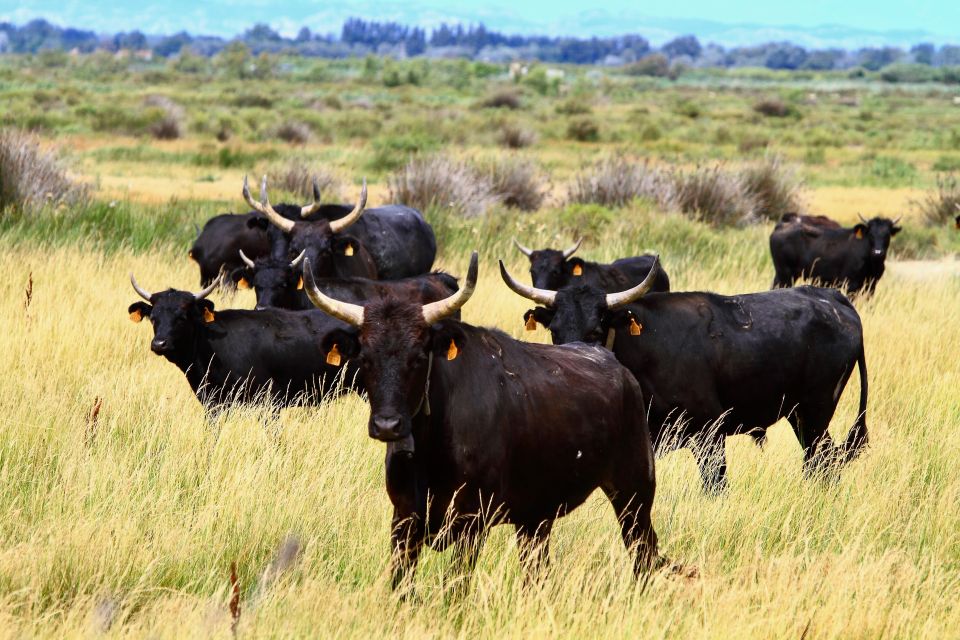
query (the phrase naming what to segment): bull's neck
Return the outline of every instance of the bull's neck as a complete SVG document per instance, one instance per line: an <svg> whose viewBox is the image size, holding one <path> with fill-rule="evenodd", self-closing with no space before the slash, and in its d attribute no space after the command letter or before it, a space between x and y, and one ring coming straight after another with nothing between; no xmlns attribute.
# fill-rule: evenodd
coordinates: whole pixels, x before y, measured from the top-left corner
<svg viewBox="0 0 960 640"><path fill-rule="evenodd" d="M216 355L210 340L209 331L205 325L197 327L191 339L190 346L179 349L172 354L166 357L184 373L193 391L197 392L205 380L212 363Z"/></svg>

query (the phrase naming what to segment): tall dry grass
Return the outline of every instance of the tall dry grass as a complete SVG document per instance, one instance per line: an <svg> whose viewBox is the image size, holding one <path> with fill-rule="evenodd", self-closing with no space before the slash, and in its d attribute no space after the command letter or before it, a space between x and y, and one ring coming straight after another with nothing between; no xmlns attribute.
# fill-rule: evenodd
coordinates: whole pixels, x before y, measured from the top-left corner
<svg viewBox="0 0 960 640"><path fill-rule="evenodd" d="M552 568L541 585L523 589L511 530L502 526L489 538L465 601L449 599L442 577L449 555L427 552L417 577L418 601L394 602L386 578L390 508L383 486L383 445L366 437L366 403L352 394L319 408L286 410L276 422L260 409L238 410L208 425L179 370L149 352L150 325L129 323L125 309L135 298L125 276L132 269L147 287L185 286L196 281L192 267L163 253L97 255L78 249L43 250L5 244L0 252L0 318L7 329L0 336L7 374L0 396L0 635L62 637L107 632L112 636L228 637L231 625L231 565L235 562L239 636L551 637L943 637L960 628L960 476L957 333L946 330L960 301L959 280L899 273L893 264L873 300L862 302L871 386L869 413L872 446L833 486L802 478L799 445L784 422L774 428L764 451L743 436L728 440L732 488L719 499L702 495L693 458L684 450L658 460L659 489L654 514L664 553L701 571L696 579L655 575L645 590L632 581L611 510L597 495L555 528ZM709 288L728 293L764 288L770 275L753 267L764 250L762 233L749 229L727 237L728 251L712 261L688 260L669 247L660 249L677 289ZM504 256L516 274L525 267L503 238L484 254L478 292L463 313L469 322L500 326L520 339L548 340L546 332L524 333L521 314L530 304L507 292L494 271L494 258ZM607 259L642 248L627 229L613 228L587 257ZM840 438L855 418L858 384L853 376L831 427ZM445 255L440 266L459 274L467 255ZM228 304L251 308L250 292L242 292ZM30 271L34 282L27 312L23 300ZM747 254L746 262L723 257Z"/></svg>

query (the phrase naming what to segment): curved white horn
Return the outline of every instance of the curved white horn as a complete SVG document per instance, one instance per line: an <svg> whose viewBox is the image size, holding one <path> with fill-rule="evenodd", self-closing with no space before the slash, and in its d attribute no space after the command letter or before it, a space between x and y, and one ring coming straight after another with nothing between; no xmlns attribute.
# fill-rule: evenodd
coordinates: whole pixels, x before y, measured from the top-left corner
<svg viewBox="0 0 960 640"><path fill-rule="evenodd" d="M893 224L894 226L897 225L902 218L903 217L902 215L893 220ZM958 206L960 206L959 204Z"/></svg>
<svg viewBox="0 0 960 640"><path fill-rule="evenodd" d="M239 254L243 262L251 269L255 269L255 265L254 261L249 258L243 251L244 250L240 249Z"/></svg>
<svg viewBox="0 0 960 640"><path fill-rule="evenodd" d="M363 306L336 300L327 296L320 291L316 284L308 258L304 258L304 289L312 303L322 311L359 329L363 325L364 311Z"/></svg>
<svg viewBox="0 0 960 640"><path fill-rule="evenodd" d="M570 258L580 247L583 241L583 237L581 236L574 245L563 251L563 258L566 259Z"/></svg>
<svg viewBox="0 0 960 640"><path fill-rule="evenodd" d="M519 295L532 301L545 306L553 306L555 302L556 292L550 290L537 288L523 284L515 280L507 270L502 260L499 261L501 277L510 289Z"/></svg>
<svg viewBox="0 0 960 640"><path fill-rule="evenodd" d="M200 300L206 298L213 290L219 286L224 274L222 270L219 275L205 288L200 291L193 294L196 300Z"/></svg>
<svg viewBox="0 0 960 640"><path fill-rule="evenodd" d="M250 192L247 176L245 174L243 185L243 196L246 202L255 210L267 217L268 220L283 231L289 233L293 228L295 223L291 220L286 219L274 210L268 201L267 192L267 175L263 176L261 184L261 203L254 200Z"/></svg>
<svg viewBox="0 0 960 640"><path fill-rule="evenodd" d="M511 239L516 246L525 256L530 257L533 251L533 250L525 246L520 244L515 237Z"/></svg>
<svg viewBox="0 0 960 640"><path fill-rule="evenodd" d="M317 177L315 175L312 180L312 185L313 201L311 204L301 207L301 218L307 218L321 207L321 197L319 185Z"/></svg>
<svg viewBox="0 0 960 640"><path fill-rule="evenodd" d="M138 295L148 302L150 302L152 294L139 286L132 272L130 274L130 281L134 289Z"/></svg>
<svg viewBox="0 0 960 640"><path fill-rule="evenodd" d="M478 277L478 252L473 250L466 279L463 286L455 293L444 299L424 305L422 309L423 318L427 325L431 325L451 315L461 308L469 299L473 295Z"/></svg>
<svg viewBox="0 0 960 640"><path fill-rule="evenodd" d="M330 228L333 233L338 233L356 222L362 214L367 202L367 184L365 176L363 179L361 192L359 200L351 213L344 217L329 223Z"/></svg>
<svg viewBox="0 0 960 640"><path fill-rule="evenodd" d="M660 271L659 262L659 256L657 255L647 275L641 283L630 289L620 292L606 295L606 302L608 310L615 310L638 299L647 293L653 286L656 278Z"/></svg>
<svg viewBox="0 0 960 640"><path fill-rule="evenodd" d="M305 259L306 249L304 249L290 264L290 268L295 268Z"/></svg>

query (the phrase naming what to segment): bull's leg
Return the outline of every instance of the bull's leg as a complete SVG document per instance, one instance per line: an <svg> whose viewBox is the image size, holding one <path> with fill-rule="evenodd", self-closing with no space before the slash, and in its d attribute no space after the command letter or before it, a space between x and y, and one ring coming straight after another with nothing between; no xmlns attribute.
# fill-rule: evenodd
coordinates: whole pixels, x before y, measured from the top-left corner
<svg viewBox="0 0 960 640"><path fill-rule="evenodd" d="M444 576L444 583L451 585L450 594L452 598L459 599L469 591L470 580L486 536L482 528L478 525L472 525L464 530L457 538L453 545L453 556L452 561Z"/></svg>
<svg viewBox="0 0 960 640"><path fill-rule="evenodd" d="M767 442L767 428L761 429L755 429L750 431L749 435L753 438L755 445L763 449Z"/></svg>
<svg viewBox="0 0 960 640"><path fill-rule="evenodd" d="M787 270L775 270L775 275L771 289L784 288L788 288L794 286L795 279L792 273Z"/></svg>
<svg viewBox="0 0 960 640"><path fill-rule="evenodd" d="M636 577L650 569L658 558L658 539L652 523L651 516L654 488L651 483L649 487L604 489L614 509L620 524L622 540L628 552L633 554L633 570Z"/></svg>
<svg viewBox="0 0 960 640"><path fill-rule="evenodd" d="M423 518L416 514L402 514L395 510L391 538L391 586L396 591L400 591L402 596L406 597L412 594L414 573L424 544L424 531Z"/></svg>
<svg viewBox="0 0 960 640"><path fill-rule="evenodd" d="M711 434L693 446L693 452L698 464L702 480L704 491L711 494L719 494L726 490L728 485L725 455L725 436L716 434Z"/></svg>
<svg viewBox="0 0 960 640"><path fill-rule="evenodd" d="M529 583L534 582L549 565L549 543L553 520L545 520L538 523L520 523L516 525L516 532L520 564L524 574L525 581Z"/></svg>
<svg viewBox="0 0 960 640"><path fill-rule="evenodd" d="M809 476L818 473L826 473L830 471L832 464L836 461L835 450L832 439L827 429L833 412L832 407L829 412L807 406L799 409L791 415L788 419L793 427L804 453L804 473Z"/></svg>

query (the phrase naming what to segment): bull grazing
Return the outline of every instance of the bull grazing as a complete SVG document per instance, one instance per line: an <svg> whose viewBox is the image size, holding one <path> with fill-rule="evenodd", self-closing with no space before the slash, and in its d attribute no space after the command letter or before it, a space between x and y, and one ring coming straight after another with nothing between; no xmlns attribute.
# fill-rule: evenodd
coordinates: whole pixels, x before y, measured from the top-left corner
<svg viewBox="0 0 960 640"><path fill-rule="evenodd" d="M900 218L894 220L878 217L867 220L861 216L861 223L849 228L835 227L805 223L796 216L785 215L776 226L770 237L770 249L775 269L773 288L792 286L798 278L809 278L825 286L844 288L850 295L862 292L872 294L885 269L885 261L891 238L902 229L896 225Z"/></svg>
<svg viewBox="0 0 960 640"><path fill-rule="evenodd" d="M649 272L654 261L654 255L645 255L620 259L610 264L590 262L572 256L580 247L583 241L582 236L575 244L564 250L546 249L534 250L522 245L514 238L513 242L522 253L529 258L531 265L530 272L533 285L538 288L556 290L572 284L590 284L606 291L617 291L634 286L643 280ZM670 290L669 278L664 270L660 269L653 291L665 292Z"/></svg>
<svg viewBox="0 0 960 640"><path fill-rule="evenodd" d="M388 205L366 211L367 187L364 179L359 202L348 214L335 220L315 219L308 215L300 220L289 220L272 209L267 196L265 175L261 184L260 203L252 198L246 176L243 187L243 196L250 206L262 214L288 238L289 259L304 251L320 275L357 276L382 279L397 279L430 272L436 255L436 240L432 229L417 209L398 205ZM359 251L368 256L362 268L356 265L360 258ZM348 227L353 237L345 236Z"/></svg>
<svg viewBox="0 0 960 640"><path fill-rule="evenodd" d="M329 365L319 345L329 333L347 328L343 323L319 311L295 312L279 309L263 311L234 310L216 311L213 302L206 298L218 284L218 279L198 293L170 289L156 293L149 292L140 287L131 273L131 285L144 300L130 305L128 311L134 323L149 317L155 331L150 349L177 366L185 375L196 397L211 414L231 404L270 401L274 407L313 402L333 388L340 370L334 359ZM346 373L345 381L354 381L355 373L352 366Z"/></svg>
<svg viewBox="0 0 960 640"><path fill-rule="evenodd" d="M548 327L555 345L579 341L604 345L636 376L649 403L649 421L657 446L700 444L694 447L705 488L718 491L726 485L726 465L723 453L724 436L749 433L761 443L769 426L786 416L804 450L805 470L826 469L827 462L852 459L866 443L867 375L860 318L845 296L836 290L806 287L735 296L696 292L647 294L652 288L656 266L641 284L622 292L606 293L591 285L569 287L556 291L534 288L516 281L501 263L501 276L514 292L541 305L525 313L527 323L532 318ZM855 365L859 365L861 385L859 414L841 451L835 450L827 429L841 394Z"/></svg>
<svg viewBox="0 0 960 640"><path fill-rule="evenodd" d="M242 250L249 256L255 258L268 254L273 241L268 234L269 223L263 215L254 211L243 214L225 213L209 219L198 233L188 255L198 264L200 271L201 287L206 287L219 275L222 269L228 273L244 265L238 258L238 252ZM337 205L321 205L318 182L314 179L313 186L314 202L304 206L281 203L275 206L275 210L283 217L293 220L298 220L305 216L310 218L321 217L339 218L350 211L341 211L344 207Z"/></svg>
<svg viewBox="0 0 960 640"><path fill-rule="evenodd" d="M257 309L276 307L299 310L315 308L303 290L303 283L301 263L305 256L304 251L292 261L285 258L265 257L252 260L241 251L240 255L245 267L230 274L239 288L253 288L255 292ZM359 303L369 299L391 295L398 295L426 303L441 299L448 296L457 290L456 278L441 272L390 281L371 280L366 278L324 278L319 280L320 287L328 295L352 302Z"/></svg>
<svg viewBox="0 0 960 640"><path fill-rule="evenodd" d="M448 298L425 305L394 296L359 306L328 297L317 286L305 260L306 291L316 306L350 325L350 330L326 337L325 348L360 357L362 380L370 398L369 436L387 443L386 488L394 508L392 530L394 588L412 575L424 544L440 550L453 543L461 568L471 569L490 525L507 523L515 525L522 561L529 570L545 562L552 522L580 505L597 486L603 489L619 517L623 541L634 555L634 571L642 571L656 555L657 541L650 515L655 490L654 459L639 386L631 374L604 350L583 344L560 347L519 342L496 330L477 327L450 319L470 298L477 282L477 253L473 254L464 288Z"/></svg>

